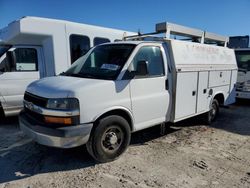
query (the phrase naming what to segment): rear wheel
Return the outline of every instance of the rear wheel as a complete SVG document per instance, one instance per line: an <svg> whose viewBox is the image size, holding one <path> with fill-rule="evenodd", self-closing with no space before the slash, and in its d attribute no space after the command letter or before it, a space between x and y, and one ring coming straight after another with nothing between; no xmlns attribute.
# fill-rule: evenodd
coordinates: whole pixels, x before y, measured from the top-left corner
<svg viewBox="0 0 250 188"><path fill-rule="evenodd" d="M210 125L216 118L219 112L219 103L217 99L213 99L212 104L211 102L209 113L208 111L205 115L204 113L204 123Z"/></svg>
<svg viewBox="0 0 250 188"><path fill-rule="evenodd" d="M130 132L130 127L127 121L122 117L114 115L103 118L103 119L100 120L98 124L93 131L87 144L86 144L88 152L89 152L92 157L96 160L100 162L107 162L112 161L119 157L126 149L130 142L131 133Z"/></svg>

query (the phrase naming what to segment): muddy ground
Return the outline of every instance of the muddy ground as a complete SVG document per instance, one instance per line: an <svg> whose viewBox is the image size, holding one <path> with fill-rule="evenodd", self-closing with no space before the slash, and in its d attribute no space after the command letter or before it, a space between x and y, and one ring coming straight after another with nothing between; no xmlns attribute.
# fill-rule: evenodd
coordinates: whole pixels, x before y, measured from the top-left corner
<svg viewBox="0 0 250 188"><path fill-rule="evenodd" d="M37 144L22 134L18 126L18 122L16 117L7 119L0 124L0 188L19 187L35 188L36 187L56 187L60 188L67 187L106 187L110 188L119 187L188 187L221 187L225 188L238 187L250 187L250 103L245 102L228 107L221 109L220 114L216 122L209 126L204 126L195 118L184 121L177 124L173 125L165 135L161 135L158 126L142 131L133 134L131 143L127 151L117 160L111 163L101 164L96 163L88 154L85 147L70 149L65 150L45 147Z"/></svg>

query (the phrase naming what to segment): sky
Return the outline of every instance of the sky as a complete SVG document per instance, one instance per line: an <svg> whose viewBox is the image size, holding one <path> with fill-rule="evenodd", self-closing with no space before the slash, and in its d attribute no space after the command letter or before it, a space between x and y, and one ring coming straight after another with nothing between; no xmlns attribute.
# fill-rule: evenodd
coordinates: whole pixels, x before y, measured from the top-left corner
<svg viewBox="0 0 250 188"><path fill-rule="evenodd" d="M250 35L250 0L123 0L51 0L0 0L0 29L6 26L11 22L24 16L33 16L60 19L76 22L120 29L137 32L139 30L143 33L154 31L156 22L157 23L166 21L187 26L192 27L227 36L246 35Z"/></svg>

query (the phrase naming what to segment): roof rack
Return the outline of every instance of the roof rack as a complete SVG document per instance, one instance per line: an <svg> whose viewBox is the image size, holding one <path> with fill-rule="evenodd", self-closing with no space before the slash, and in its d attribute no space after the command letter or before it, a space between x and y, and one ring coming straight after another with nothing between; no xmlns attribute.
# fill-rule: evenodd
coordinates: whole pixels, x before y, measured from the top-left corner
<svg viewBox="0 0 250 188"><path fill-rule="evenodd" d="M142 40L148 38L154 38L152 39L158 38L158 40L163 40L170 39L171 35L173 35L183 37L188 37L188 39L189 40L193 40L191 41L196 42L210 44L216 44L220 46L227 46L227 44L229 40L229 38L227 37L212 33L184 26L167 22L162 22L164 23L160 23L156 24L155 32L151 33L148 33L144 34L138 33L138 35L128 36L124 37L124 40ZM163 37L156 37L152 35L154 35L161 34L163 33L166 35ZM187 40L187 39L183 39L183 40Z"/></svg>

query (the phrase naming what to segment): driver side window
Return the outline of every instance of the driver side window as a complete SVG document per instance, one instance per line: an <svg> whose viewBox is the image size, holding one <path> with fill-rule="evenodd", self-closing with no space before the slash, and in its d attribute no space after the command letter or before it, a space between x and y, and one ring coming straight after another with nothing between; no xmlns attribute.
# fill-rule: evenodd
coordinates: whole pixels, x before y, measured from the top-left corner
<svg viewBox="0 0 250 188"><path fill-rule="evenodd" d="M36 49L30 48L18 48L13 52L15 52L16 62L16 71L37 71L38 69L38 62L37 53Z"/></svg>
<svg viewBox="0 0 250 188"><path fill-rule="evenodd" d="M138 51L131 63L130 67L132 71L136 71L137 67L137 63L140 61L146 61L149 75L148 75L149 77L162 76L164 75L164 68L162 54L160 48L155 46L144 46Z"/></svg>
<svg viewBox="0 0 250 188"><path fill-rule="evenodd" d="M31 71L37 71L38 69L38 61L37 50L33 48L17 48L13 51L9 51L5 53L5 57L0 64L0 71L3 72L19 72L26 71L24 72Z"/></svg>

